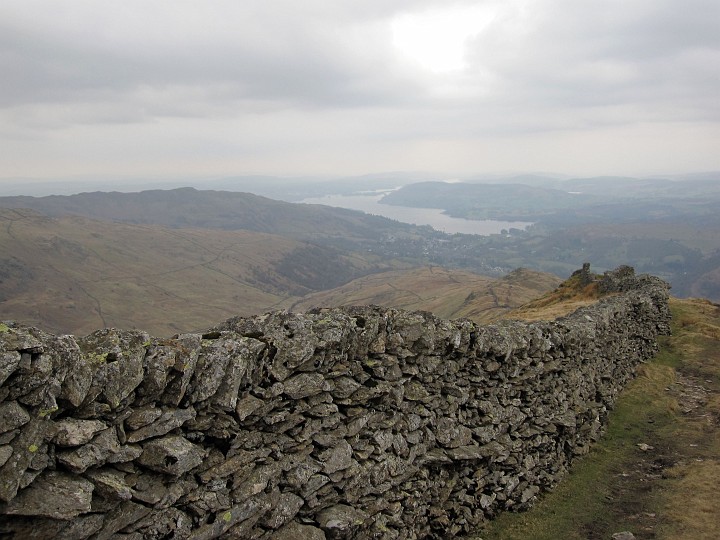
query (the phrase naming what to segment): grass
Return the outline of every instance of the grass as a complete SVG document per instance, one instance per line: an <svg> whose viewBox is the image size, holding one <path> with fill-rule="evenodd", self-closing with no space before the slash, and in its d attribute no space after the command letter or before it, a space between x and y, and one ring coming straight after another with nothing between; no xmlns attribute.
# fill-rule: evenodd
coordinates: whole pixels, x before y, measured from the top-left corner
<svg viewBox="0 0 720 540"><path fill-rule="evenodd" d="M553 276L525 270L519 270L503 278L497 279L475 274L469 271L436 267L423 267L407 270L400 270L375 274L363 277L336 288L308 295L293 305L292 310L302 310L317 306L324 307L346 305L372 304L405 309L430 311L442 318L466 318L482 323L498 319L511 309L524 304L556 286L559 280Z"/></svg>
<svg viewBox="0 0 720 540"><path fill-rule="evenodd" d="M474 539L609 539L614 532L631 531L639 539L720 539L720 520L717 514L717 487L720 483L720 318L720 307L706 301L672 299L673 335L662 339L661 350L653 361L640 367L637 376L624 391L611 415L605 436L597 443L589 454L575 463L570 474L555 490L547 494L528 512L502 514L479 531ZM650 445L650 449L642 450L640 444Z"/></svg>
<svg viewBox="0 0 720 540"><path fill-rule="evenodd" d="M568 314L583 306L593 304L602 296L597 281L589 283L584 282L580 275L574 274L555 289L507 314L507 318L512 318L524 320L551 320Z"/></svg>

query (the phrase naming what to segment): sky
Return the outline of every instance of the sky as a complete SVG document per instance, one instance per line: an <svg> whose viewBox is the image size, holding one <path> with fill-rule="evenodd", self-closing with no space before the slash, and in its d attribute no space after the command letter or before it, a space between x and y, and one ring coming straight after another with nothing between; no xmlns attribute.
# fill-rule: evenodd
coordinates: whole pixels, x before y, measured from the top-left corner
<svg viewBox="0 0 720 540"><path fill-rule="evenodd" d="M0 12L0 178L155 177L261 174L289 176L366 174L387 171L422 171L452 176L482 173L549 172L572 175L649 175L720 170L720 3L716 0L493 0L482 1L382 0L122 0L2 0Z"/></svg>

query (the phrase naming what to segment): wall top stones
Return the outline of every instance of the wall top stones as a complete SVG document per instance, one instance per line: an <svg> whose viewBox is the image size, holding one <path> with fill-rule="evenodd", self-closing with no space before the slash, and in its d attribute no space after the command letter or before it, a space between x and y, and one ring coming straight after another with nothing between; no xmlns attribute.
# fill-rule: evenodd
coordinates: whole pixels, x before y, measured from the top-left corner
<svg viewBox="0 0 720 540"><path fill-rule="evenodd" d="M602 277L599 287L612 294L557 321L528 323L510 321L481 327L467 320L447 321L428 314L372 306L315 310L307 314L273 313L229 320L201 334L185 334L162 340L138 331L101 330L85 337L55 336L13 323L0 324L0 533L15 537L58 538L446 538L469 531L501 510L528 508L540 492L556 484L576 456L584 454L601 433L609 410L637 365L656 353L656 335L669 332L667 284L624 267Z"/></svg>

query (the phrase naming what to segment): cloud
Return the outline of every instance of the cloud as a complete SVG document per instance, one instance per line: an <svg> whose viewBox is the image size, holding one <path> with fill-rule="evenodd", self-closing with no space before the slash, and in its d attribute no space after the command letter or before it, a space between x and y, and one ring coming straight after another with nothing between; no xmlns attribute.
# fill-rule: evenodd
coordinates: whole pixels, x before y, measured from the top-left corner
<svg viewBox="0 0 720 540"><path fill-rule="evenodd" d="M157 90L187 88L186 95L195 94L200 100L277 102L283 105L351 105L396 102L401 98L403 82L393 73L382 44L387 41L385 24L369 15L379 16L382 10L366 7L367 19L352 20L351 14L361 10L355 9L343 14L335 10L329 12L341 20L340 26L313 3L251 2L125 2L119 3L75 2L63 14L50 13L37 3L16 3L15 11L4 8L1 26L2 68L11 83L0 96L2 106L10 106L36 102L99 101L120 95L142 98L148 88Z"/></svg>
<svg viewBox="0 0 720 540"><path fill-rule="evenodd" d="M490 71L494 76L497 92L506 95L506 102L514 106L576 109L587 108L594 114L596 107L637 106L637 116L647 120L653 113L653 106L666 107L676 114L678 106L688 111L691 119L696 119L696 99L706 104L720 88L720 40L712 22L720 19L720 5L710 1L612 1L593 3L559 0L529 4L514 14L509 8L504 20L518 28L514 33L506 32L502 23L478 37L473 45L474 69Z"/></svg>
<svg viewBox="0 0 720 540"><path fill-rule="evenodd" d="M0 5L0 65L5 83L0 87L0 156L13 166L11 174L68 170L101 171L102 167L134 167L136 171L172 168L173 161L209 170L271 172L296 170L298 174L348 166L359 172L424 166L509 168L513 149L522 147L533 160L518 164L522 169L555 159L560 169L570 163L553 141L583 141L633 167L618 138L632 136L639 155L652 155L651 127L671 138L694 134L699 150L720 131L720 38L716 30L720 6L715 0L613 0L592 3L573 0L496 0L444 2L429 0L305 0L188 1L128 0L122 2L70 1L7 0ZM444 11L475 17L477 31L467 24L463 61L444 71L425 68L398 50L392 34L398 20L419 20ZM677 147L677 162L697 161L700 168L720 167L717 156ZM443 38L431 26L426 29L428 44ZM495 152L472 152L482 144Z"/></svg>

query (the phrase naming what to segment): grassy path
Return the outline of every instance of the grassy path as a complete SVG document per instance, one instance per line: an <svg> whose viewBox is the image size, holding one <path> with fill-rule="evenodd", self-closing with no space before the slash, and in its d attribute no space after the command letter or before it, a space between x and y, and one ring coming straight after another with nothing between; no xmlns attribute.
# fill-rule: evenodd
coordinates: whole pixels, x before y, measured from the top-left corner
<svg viewBox="0 0 720 540"><path fill-rule="evenodd" d="M611 416L606 434L588 455L576 462L570 475L552 492L547 494L528 512L503 514L477 533L474 540L611 539L614 532L629 531L638 539L696 540L720 538L720 306L701 300L672 300L673 336L663 338L661 353L653 361L640 367L637 378L628 385Z"/></svg>

